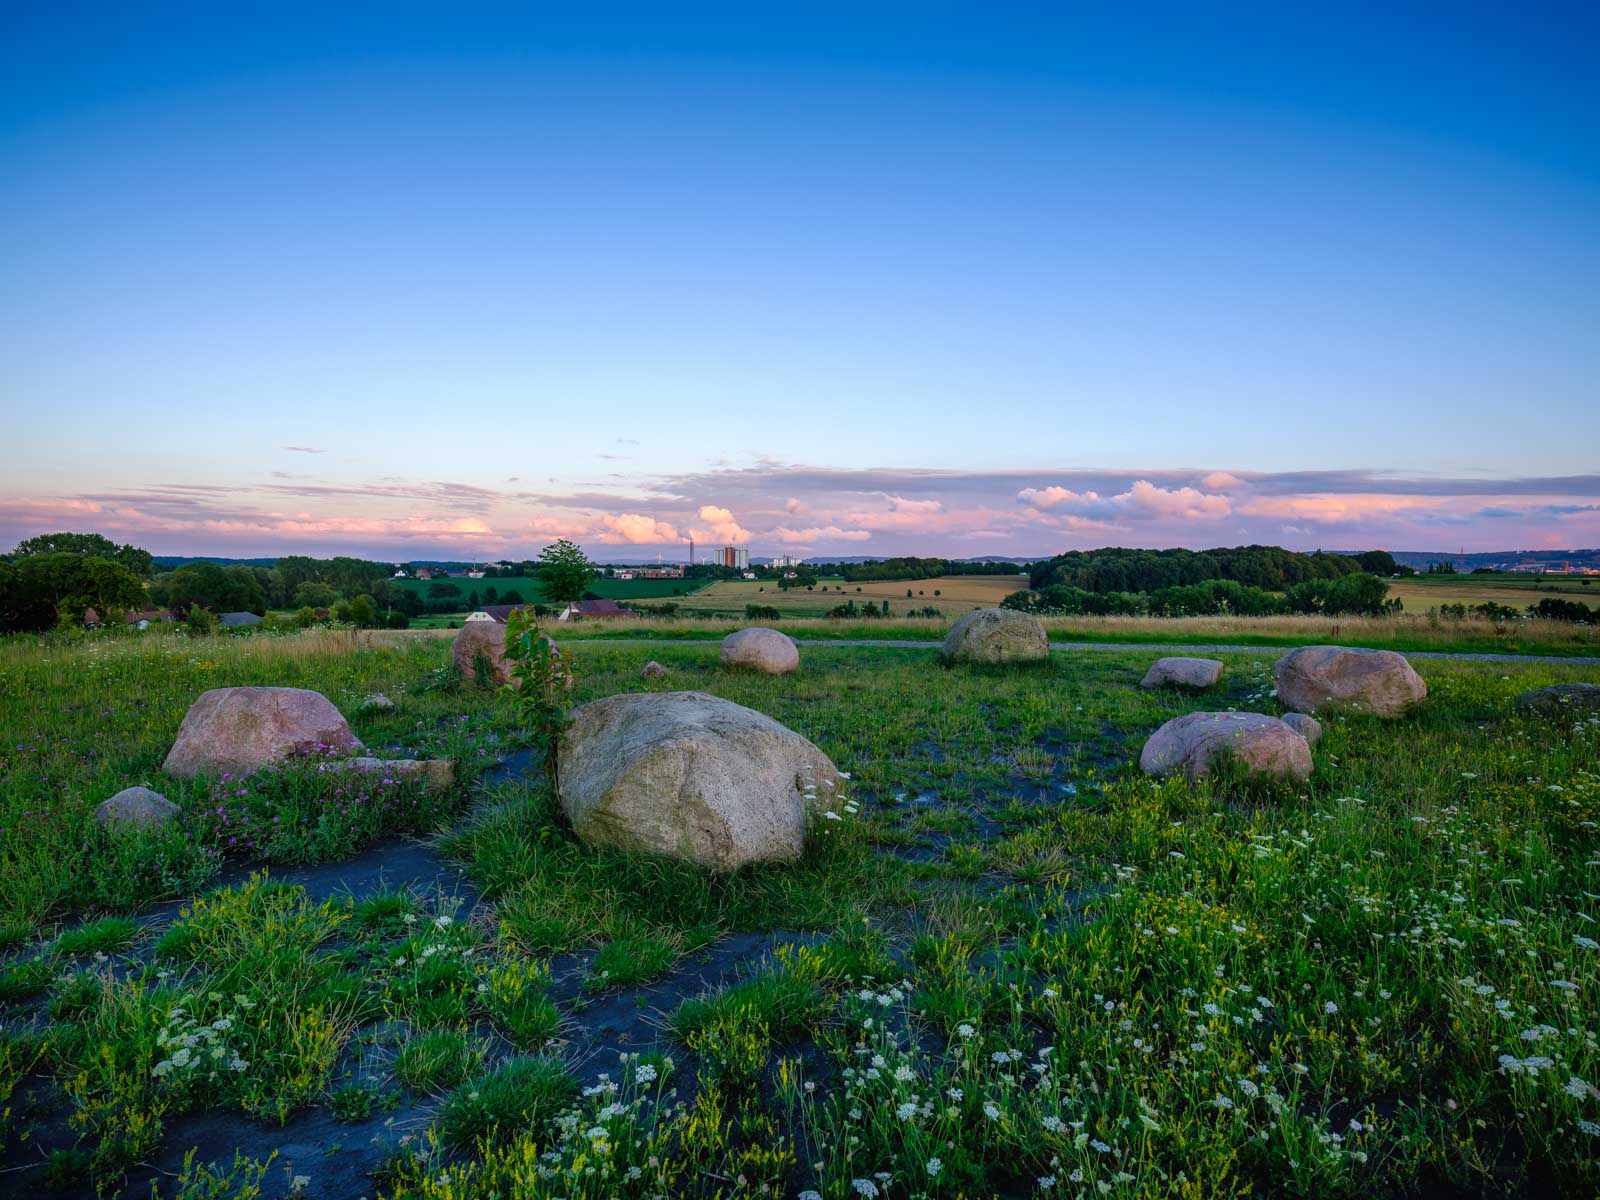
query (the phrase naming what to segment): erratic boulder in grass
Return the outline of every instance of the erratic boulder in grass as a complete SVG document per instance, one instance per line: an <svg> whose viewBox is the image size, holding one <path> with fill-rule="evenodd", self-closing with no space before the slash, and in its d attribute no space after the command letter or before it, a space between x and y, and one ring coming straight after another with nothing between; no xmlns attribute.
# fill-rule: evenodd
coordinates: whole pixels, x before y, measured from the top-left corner
<svg viewBox="0 0 1600 1200"><path fill-rule="evenodd" d="M1284 715L1281 720L1305 739L1308 745L1315 746L1322 736L1322 727L1320 722L1313 717L1302 713L1292 712Z"/></svg>
<svg viewBox="0 0 1600 1200"><path fill-rule="evenodd" d="M1042 622L1030 614L1003 608L985 608L966 613L954 623L943 644L942 655L947 662L991 663L1038 662L1048 659L1048 639Z"/></svg>
<svg viewBox="0 0 1600 1200"><path fill-rule="evenodd" d="M244 775L291 756L330 752L348 754L363 749L343 717L328 699L314 690L276 687L217 688L203 693L189 708L174 744L163 765L167 773L182 777L228 773Z"/></svg>
<svg viewBox="0 0 1600 1200"><path fill-rule="evenodd" d="M1167 775L1181 770L1191 781L1210 773L1221 759L1231 756L1249 775L1301 781L1310 775L1313 763L1307 740L1279 719L1256 713L1232 712L1195 712L1167 721L1147 740L1140 757L1140 768L1148 775Z"/></svg>
<svg viewBox="0 0 1600 1200"><path fill-rule="evenodd" d="M498 686L510 683L510 665L505 656L506 626L496 621L465 621L453 641L452 660L455 670L463 681L474 682L479 679L479 661L483 664L483 680L489 684Z"/></svg>
<svg viewBox="0 0 1600 1200"><path fill-rule="evenodd" d="M573 710L558 758L559 801L577 836L591 845L670 855L724 873L753 862L791 861L800 856L812 807L831 808L838 789L838 771L813 743L762 713L702 692L616 694Z"/></svg>
<svg viewBox="0 0 1600 1200"><path fill-rule="evenodd" d="M1519 712L1531 715L1551 715L1578 714L1591 712L1600 713L1600 685L1580 682L1553 685L1521 693L1514 701L1514 708Z"/></svg>
<svg viewBox="0 0 1600 1200"><path fill-rule="evenodd" d="M1312 712L1325 708L1345 708L1386 717L1397 717L1427 697L1426 684L1401 654L1392 651L1332 646L1313 646L1296 649L1280 658L1273 673L1279 702L1288 708Z"/></svg>
<svg viewBox="0 0 1600 1200"><path fill-rule="evenodd" d="M640 674L641 679L652 679L665 678L668 674L668 669L655 660L651 660L642 667Z"/></svg>
<svg viewBox="0 0 1600 1200"><path fill-rule="evenodd" d="M1141 687L1147 689L1174 686L1200 690L1211 687L1217 683L1223 673L1224 665L1220 660L1191 657L1163 657L1154 662L1141 682Z"/></svg>
<svg viewBox="0 0 1600 1200"><path fill-rule="evenodd" d="M782 674L794 671L799 666L799 653L796 644L786 635L776 630L763 627L752 627L736 631L722 640L720 651L721 662L726 666L751 669L770 674Z"/></svg>
<svg viewBox="0 0 1600 1200"><path fill-rule="evenodd" d="M114 831L120 829L146 829L164 826L176 818L180 810L178 806L163 795L143 786L133 786L123 790L99 804L94 811L94 819L100 826Z"/></svg>
<svg viewBox="0 0 1600 1200"><path fill-rule="evenodd" d="M394 702L383 693L375 693L363 699L361 707L366 710L392 710L395 706Z"/></svg>

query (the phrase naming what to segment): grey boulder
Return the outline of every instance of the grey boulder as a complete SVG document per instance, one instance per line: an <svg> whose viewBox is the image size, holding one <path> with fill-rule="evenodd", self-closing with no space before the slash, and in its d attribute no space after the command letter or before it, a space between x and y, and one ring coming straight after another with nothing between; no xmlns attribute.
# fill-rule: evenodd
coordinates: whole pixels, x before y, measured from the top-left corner
<svg viewBox="0 0 1600 1200"><path fill-rule="evenodd" d="M1147 689L1174 686L1200 690L1211 687L1217 683L1223 673L1224 665L1220 660L1191 657L1163 657L1154 662L1141 682L1141 687Z"/></svg>
<svg viewBox="0 0 1600 1200"><path fill-rule="evenodd" d="M558 791L561 807L577 836L591 845L674 856L721 873L755 862L792 861L801 855L813 809L835 810L840 778L832 762L813 743L763 714L703 692L617 694L574 709L558 755Z"/></svg>
<svg viewBox="0 0 1600 1200"><path fill-rule="evenodd" d="M782 674L794 671L799 666L799 653L796 644L786 635L776 630L763 627L751 627L734 632L722 640L720 651L721 662L726 666L754 670L769 674Z"/></svg>
<svg viewBox="0 0 1600 1200"><path fill-rule="evenodd" d="M640 674L641 679L652 679L665 678L668 674L668 669L655 660L651 660L642 667Z"/></svg>
<svg viewBox="0 0 1600 1200"><path fill-rule="evenodd" d="M223 774L246 775L281 759L317 753L350 754L363 749L341 714L325 696L306 689L275 687L237 687L207 690L191 705L180 727L176 740L163 765L167 773L181 777Z"/></svg>
<svg viewBox="0 0 1600 1200"><path fill-rule="evenodd" d="M1048 659L1048 639L1043 624L1033 615L1008 609L986 608L966 613L954 623L943 644L942 655L947 662L987 663L1038 662Z"/></svg>
<svg viewBox="0 0 1600 1200"><path fill-rule="evenodd" d="M1278 699L1284 707L1312 713L1324 708L1342 708L1387 717L1399 716L1427 698L1427 686L1402 655L1392 651L1334 646L1301 647L1280 658L1273 670Z"/></svg>
<svg viewBox="0 0 1600 1200"><path fill-rule="evenodd" d="M1322 735L1322 727L1320 722L1315 718L1306 714L1295 712L1284 714L1281 720L1305 739L1308 745L1314 746L1319 742Z"/></svg>
<svg viewBox="0 0 1600 1200"><path fill-rule="evenodd" d="M169 800L163 795L143 786L133 786L123 790L99 804L94 811L94 818L97 824L106 829L146 829L165 826L176 818L180 811L179 806Z"/></svg>
<svg viewBox="0 0 1600 1200"><path fill-rule="evenodd" d="M1140 756L1140 767L1146 774L1162 776L1181 771L1192 781L1209 774L1222 758L1230 757L1253 776L1303 781L1310 775L1313 763L1306 739L1282 721L1264 714L1237 712L1195 712L1165 722L1147 741Z"/></svg>

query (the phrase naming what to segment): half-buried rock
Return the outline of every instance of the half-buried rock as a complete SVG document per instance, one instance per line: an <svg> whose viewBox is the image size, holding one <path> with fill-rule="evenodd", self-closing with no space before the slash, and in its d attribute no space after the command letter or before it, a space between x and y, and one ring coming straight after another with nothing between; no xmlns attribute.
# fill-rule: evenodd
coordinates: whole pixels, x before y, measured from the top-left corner
<svg viewBox="0 0 1600 1200"><path fill-rule="evenodd" d="M189 708L174 744L163 765L168 774L183 777L228 773L243 776L284 758L319 753L351 754L363 748L338 710L320 693L303 689L275 687L218 688L203 693Z"/></svg>
<svg viewBox="0 0 1600 1200"><path fill-rule="evenodd" d="M163 826L175 819L179 813L179 807L163 795L143 786L133 786L123 790L99 804L94 811L94 819L100 826L114 831L122 829L148 829Z"/></svg>
<svg viewBox="0 0 1600 1200"><path fill-rule="evenodd" d="M505 655L506 626L496 621L469 621L463 623L454 640L452 648L452 660L455 670L462 680L470 683L480 681L489 685L500 686L510 682L510 667Z"/></svg>
<svg viewBox="0 0 1600 1200"><path fill-rule="evenodd" d="M952 627L943 643L942 654L947 662L987 663L1038 662L1048 659L1048 639L1042 622L1030 614L1003 608L987 608L972 611L959 618Z"/></svg>
<svg viewBox="0 0 1600 1200"><path fill-rule="evenodd" d="M1223 759L1230 757L1252 776L1302 781L1310 775L1313 763L1307 740L1279 719L1262 714L1241 712L1197 712L1178 717L1162 725L1147 741L1140 756L1140 769L1150 775L1165 775L1181 771L1192 781L1210 773Z"/></svg>
<svg viewBox="0 0 1600 1200"><path fill-rule="evenodd" d="M592 845L670 855L725 873L754 862L795 860L801 853L812 809L833 809L839 778L833 763L811 742L765 715L723 699L699 692L617 694L574 709L558 759L559 800L577 836Z"/></svg>
<svg viewBox="0 0 1600 1200"><path fill-rule="evenodd" d="M1279 702L1287 708L1313 713L1324 708L1341 708L1395 718L1427 698L1427 686L1402 655L1392 651L1334 646L1311 646L1294 650L1280 658L1273 672Z"/></svg>
<svg viewBox="0 0 1600 1200"><path fill-rule="evenodd" d="M1217 683L1223 673L1224 663L1218 660L1192 657L1163 657L1154 662L1141 682L1141 688L1152 689L1168 686L1199 690L1209 688Z"/></svg>
<svg viewBox="0 0 1600 1200"><path fill-rule="evenodd" d="M1521 693L1514 701L1514 708L1523 714L1564 715L1582 716L1591 713L1600 713L1600 685L1580 682L1572 682L1553 685Z"/></svg>
<svg viewBox="0 0 1600 1200"><path fill-rule="evenodd" d="M719 656L724 666L754 670L769 674L782 674L794 671L799 666L799 653L796 644L786 635L776 630L763 627L751 627L734 632L722 640Z"/></svg>

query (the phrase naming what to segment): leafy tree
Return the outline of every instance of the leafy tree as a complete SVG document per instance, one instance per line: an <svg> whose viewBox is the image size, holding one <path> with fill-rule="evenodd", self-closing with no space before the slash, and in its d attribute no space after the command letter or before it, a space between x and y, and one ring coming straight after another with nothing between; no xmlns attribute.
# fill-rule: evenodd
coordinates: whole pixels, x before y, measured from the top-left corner
<svg viewBox="0 0 1600 1200"><path fill-rule="evenodd" d="M596 577L595 567L580 548L569 540L561 539L544 548L539 557L539 582L544 598L561 603L570 603L580 599Z"/></svg>
<svg viewBox="0 0 1600 1200"><path fill-rule="evenodd" d="M153 571L153 558L149 552L129 544L118 545L99 533L84 534L63 532L35 536L19 543L11 556L18 559L48 554L67 553L119 562L141 579L149 579Z"/></svg>
<svg viewBox="0 0 1600 1200"><path fill-rule="evenodd" d="M298 585L293 594L293 603L296 608L330 608L339 598L337 591L332 585L314 580L308 580Z"/></svg>
<svg viewBox="0 0 1600 1200"><path fill-rule="evenodd" d="M88 556L71 551L28 554L15 563L0 563L0 626L8 630L45 630L65 621L81 621L86 610L92 607L103 620L143 607L146 601L145 589L134 572L120 561Z"/></svg>
<svg viewBox="0 0 1600 1200"><path fill-rule="evenodd" d="M1393 557L1389 552L1381 550L1372 550L1353 556L1364 571L1377 575L1390 576L1396 573L1397 565Z"/></svg>
<svg viewBox="0 0 1600 1200"><path fill-rule="evenodd" d="M518 589L510 588L500 597L500 602L505 604L514 605L521 605L526 603L522 594Z"/></svg>
<svg viewBox="0 0 1600 1200"><path fill-rule="evenodd" d="M355 596L349 603L348 619L350 623L362 628L373 628L380 624L379 614L371 596L363 594Z"/></svg>
<svg viewBox="0 0 1600 1200"><path fill-rule="evenodd" d="M240 564L227 566L203 561L189 564L157 577L151 587L152 596L180 613L197 606L216 612L247 611L264 616L267 606L266 591L251 567Z"/></svg>
<svg viewBox="0 0 1600 1200"><path fill-rule="evenodd" d="M439 599L459 597L461 593L459 586L448 580L437 580L430 583L428 590L428 599Z"/></svg>

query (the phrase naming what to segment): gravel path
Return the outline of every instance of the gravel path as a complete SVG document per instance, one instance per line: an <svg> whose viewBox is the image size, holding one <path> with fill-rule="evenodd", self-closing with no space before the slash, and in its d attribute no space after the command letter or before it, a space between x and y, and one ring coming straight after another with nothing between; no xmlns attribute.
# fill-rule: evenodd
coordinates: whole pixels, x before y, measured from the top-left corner
<svg viewBox="0 0 1600 1200"><path fill-rule="evenodd" d="M1052 642L1051 650L1162 651L1174 653L1254 653L1280 655L1298 647L1263 645L1211 644L1200 643L1184 644L1150 642L1132 643L1095 642ZM1600 657L1458 652L1405 651L1406 658L1517 664L1560 664L1600 666ZM802 646L870 647L936 649L942 646L942 642L892 639L818 639L800 638L795 641ZM574 638L573 641L591 640L598 644L616 643L657 645L714 644L715 639L613 637L591 639Z"/></svg>

